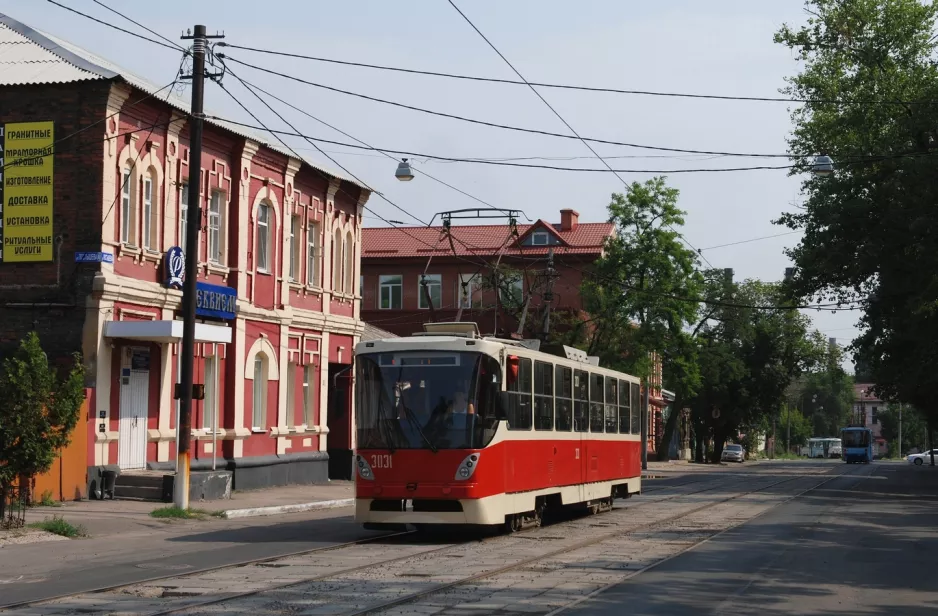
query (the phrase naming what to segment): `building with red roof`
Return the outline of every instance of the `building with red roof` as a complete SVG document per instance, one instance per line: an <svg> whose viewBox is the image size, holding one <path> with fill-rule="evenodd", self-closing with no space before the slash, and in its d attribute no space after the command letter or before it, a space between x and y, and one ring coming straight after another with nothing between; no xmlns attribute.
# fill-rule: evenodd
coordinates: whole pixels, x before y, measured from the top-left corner
<svg viewBox="0 0 938 616"><path fill-rule="evenodd" d="M564 208L557 223L539 220L531 224L461 225L424 227L363 228L360 287L362 320L399 335L408 335L421 330L425 322L460 320L477 322L482 333L516 334L523 313L524 319L523 336L536 337L543 333L544 316L549 304L552 313L582 311L580 288L585 270L603 255L605 242L615 231L613 223L580 223L578 212Z"/></svg>

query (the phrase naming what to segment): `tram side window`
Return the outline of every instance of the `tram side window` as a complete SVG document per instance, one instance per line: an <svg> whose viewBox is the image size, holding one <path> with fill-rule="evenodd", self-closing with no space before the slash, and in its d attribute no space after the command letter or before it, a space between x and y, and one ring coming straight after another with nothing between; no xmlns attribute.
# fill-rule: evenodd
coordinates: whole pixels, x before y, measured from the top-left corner
<svg viewBox="0 0 938 616"><path fill-rule="evenodd" d="M534 362L534 430L552 430L554 422L554 413L553 364L540 362Z"/></svg>
<svg viewBox="0 0 938 616"><path fill-rule="evenodd" d="M641 418L640 385L636 383L631 383L631 390L630 402L631 406L631 419L630 430L631 434L641 434Z"/></svg>
<svg viewBox="0 0 938 616"><path fill-rule="evenodd" d="M532 425L532 363L530 359L517 357L513 358L509 357L509 362L506 389L509 393L509 407L507 412L509 429L518 430L530 430ZM515 365L517 370L515 374Z"/></svg>
<svg viewBox="0 0 938 616"><path fill-rule="evenodd" d="M630 418L630 408L629 403L630 393L629 382L622 380L618 380L618 406L619 428L620 433L625 434L629 434Z"/></svg>
<svg viewBox="0 0 938 616"><path fill-rule="evenodd" d="M587 432L589 428L589 373L577 370L574 374L574 391L575 395L574 410L574 429L578 432Z"/></svg>
<svg viewBox="0 0 938 616"><path fill-rule="evenodd" d="M604 376L597 374L590 374L590 432L604 432L604 407L603 403L604 381Z"/></svg>
<svg viewBox="0 0 938 616"><path fill-rule="evenodd" d="M571 431L573 422L573 378L572 369L557 365L555 371L556 403L556 430L568 432Z"/></svg>
<svg viewBox="0 0 938 616"><path fill-rule="evenodd" d="M616 433L618 429L617 413L618 415L617 396L617 380L606 376L605 383L605 432L610 433Z"/></svg>

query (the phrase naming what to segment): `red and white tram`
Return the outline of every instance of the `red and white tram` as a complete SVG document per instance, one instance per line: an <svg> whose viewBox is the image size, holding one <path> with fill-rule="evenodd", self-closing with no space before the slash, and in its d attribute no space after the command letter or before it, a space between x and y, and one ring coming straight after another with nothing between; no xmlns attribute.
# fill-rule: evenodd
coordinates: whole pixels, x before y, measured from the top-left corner
<svg viewBox="0 0 938 616"><path fill-rule="evenodd" d="M638 378L600 367L579 350L563 347L539 350L539 344L479 336L475 323L438 323L425 326L426 332L409 337L364 342L356 346L357 443L356 520L370 528L390 528L405 524L506 525L513 531L528 523L539 523L545 510L578 504L596 511L611 508L612 500L640 492L640 387Z"/></svg>

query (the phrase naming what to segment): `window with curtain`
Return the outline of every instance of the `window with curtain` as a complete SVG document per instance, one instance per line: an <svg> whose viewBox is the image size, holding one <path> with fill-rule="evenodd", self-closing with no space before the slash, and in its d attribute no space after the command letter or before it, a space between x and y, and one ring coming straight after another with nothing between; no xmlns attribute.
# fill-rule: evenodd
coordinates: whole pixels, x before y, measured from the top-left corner
<svg viewBox="0 0 938 616"><path fill-rule="evenodd" d="M180 203L179 244L185 254L186 249L188 212L188 200L189 202L188 188L187 184L181 184Z"/></svg>
<svg viewBox="0 0 938 616"><path fill-rule="evenodd" d="M344 250L344 279L345 277L344 289L347 294L353 294L354 264L354 240L351 232L347 232L343 246Z"/></svg>
<svg viewBox="0 0 938 616"><path fill-rule="evenodd" d="M300 244L299 240L300 216L293 216L290 218L289 233L289 246L288 277L291 282L297 282L299 277L299 265L300 257L299 252Z"/></svg>
<svg viewBox="0 0 938 616"><path fill-rule="evenodd" d="M315 426L315 419L313 415L314 404L313 393L314 395L313 382L314 374L312 365L307 365L303 367L303 403L304 423L308 426Z"/></svg>
<svg viewBox="0 0 938 616"><path fill-rule="evenodd" d="M205 369L204 380L204 384L205 390L203 404L203 428L211 432L215 432L217 427L218 407L218 360L217 356L206 356L204 365Z"/></svg>
<svg viewBox="0 0 938 616"><path fill-rule="evenodd" d="M148 250L156 250L158 247L157 237L158 221L158 197L154 194L156 189L153 170L151 168L143 179L143 221L144 225L143 234L143 246Z"/></svg>
<svg viewBox="0 0 938 616"><path fill-rule="evenodd" d="M271 235L270 230L270 206L265 203L259 204L257 215L257 237L255 251L256 266L257 270L266 273L270 271L270 239Z"/></svg>
<svg viewBox="0 0 938 616"><path fill-rule="evenodd" d="M332 248L333 274L332 279L333 283L332 287L334 292L341 293L344 291L343 284L343 265L342 242L342 235L340 230L336 229L333 237Z"/></svg>
<svg viewBox="0 0 938 616"><path fill-rule="evenodd" d="M307 264L306 281L308 286L316 287L320 286L320 281L319 274L320 270L319 227L317 223L309 223L307 233L307 249L306 256Z"/></svg>
<svg viewBox="0 0 938 616"><path fill-rule="evenodd" d="M222 264L224 256L223 243L224 239L222 230L224 225L224 211L223 207L224 193L218 191L214 191L211 196L208 215L208 254L210 262L216 264Z"/></svg>
<svg viewBox="0 0 938 616"><path fill-rule="evenodd" d="M133 198L132 171L130 167L125 167L121 174L121 242L130 245L134 245L135 241L135 231L134 233L135 222Z"/></svg>
<svg viewBox="0 0 938 616"><path fill-rule="evenodd" d="M267 399L266 395L267 389L267 357L262 353L258 353L255 358L253 369L254 378L253 383L253 402L252 425L253 429L264 430L265 426Z"/></svg>
<svg viewBox="0 0 938 616"><path fill-rule="evenodd" d="M293 427L297 425L296 416L296 397L295 384L298 365L293 362L289 362L287 366L287 417L286 419L288 427Z"/></svg>

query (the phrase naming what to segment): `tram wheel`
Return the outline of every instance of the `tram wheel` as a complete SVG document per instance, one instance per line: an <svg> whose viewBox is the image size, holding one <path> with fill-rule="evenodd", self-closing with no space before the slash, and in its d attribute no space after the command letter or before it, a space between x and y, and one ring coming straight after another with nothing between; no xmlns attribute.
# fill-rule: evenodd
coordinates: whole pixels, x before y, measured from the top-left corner
<svg viewBox="0 0 938 616"><path fill-rule="evenodd" d="M522 529L523 525L523 519L520 515L512 514L507 516L505 524L506 530L510 533L514 533L518 532Z"/></svg>

